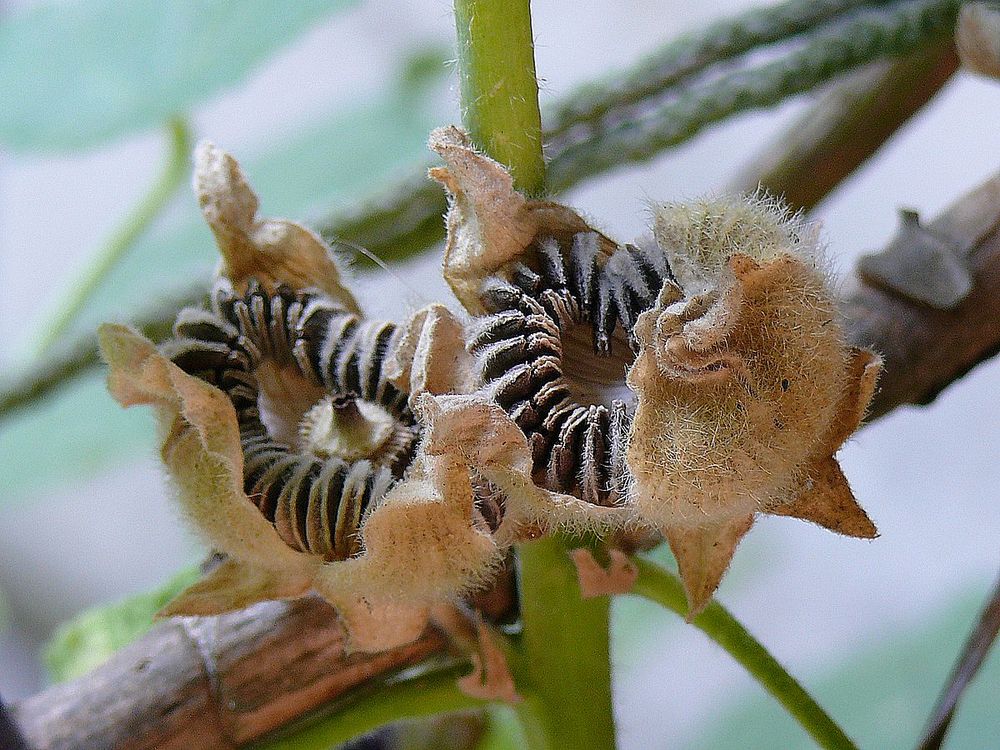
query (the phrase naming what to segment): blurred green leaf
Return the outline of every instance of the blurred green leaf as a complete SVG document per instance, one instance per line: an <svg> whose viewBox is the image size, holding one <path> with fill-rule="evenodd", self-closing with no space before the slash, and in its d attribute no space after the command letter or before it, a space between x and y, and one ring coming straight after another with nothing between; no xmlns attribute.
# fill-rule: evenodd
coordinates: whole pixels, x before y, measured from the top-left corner
<svg viewBox="0 0 1000 750"><path fill-rule="evenodd" d="M0 29L0 141L15 149L70 149L91 146L131 131L162 124L224 88L240 81L258 64L325 15L353 4L350 0L299 0L291 3L251 0L236 3L225 0L92 0L71 2L47 3L6 19Z"/></svg>
<svg viewBox="0 0 1000 750"><path fill-rule="evenodd" d="M25 494L91 474L119 456L143 452L153 456L155 450L156 430L152 413L149 409L137 408L126 410L119 406L106 391L103 372L98 371L86 376L34 408L23 411L5 422L0 433L0 451L3 480L0 484L0 505L20 500Z"/></svg>
<svg viewBox="0 0 1000 750"><path fill-rule="evenodd" d="M806 676L805 683L815 687L813 694L860 746L888 750L912 748L979 612L989 581L980 592L959 598L942 607L938 615L915 630L888 633L878 646L838 659L842 664L820 679ZM803 731L772 699L759 693L727 709L720 705L703 735L705 739L694 746L703 750L734 750L752 747L812 750L815 746ZM1000 652L995 648L963 699L946 741L947 750L976 750L995 746L1000 732L1000 714L997 710L997 696L1000 692Z"/></svg>
<svg viewBox="0 0 1000 750"><path fill-rule="evenodd" d="M141 636L151 627L153 615L182 590L196 581L200 575L197 565L178 573L159 589L138 595L115 604L87 610L60 626L45 649L44 659L52 679L59 682L75 678L98 666L109 658L113 653Z"/></svg>

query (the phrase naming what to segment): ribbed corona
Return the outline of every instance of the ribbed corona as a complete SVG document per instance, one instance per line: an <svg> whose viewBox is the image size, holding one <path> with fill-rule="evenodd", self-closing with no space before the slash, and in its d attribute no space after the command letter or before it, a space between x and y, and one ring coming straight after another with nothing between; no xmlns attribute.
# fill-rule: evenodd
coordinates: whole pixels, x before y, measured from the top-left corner
<svg viewBox="0 0 1000 750"><path fill-rule="evenodd" d="M638 314L652 306L665 280L674 279L662 250L626 245L608 256L597 232L579 232L566 241L544 236L535 240L522 257L484 284L481 299L489 314L482 319L468 346L479 360L479 377L484 387L527 436L532 453L536 481L552 490L569 493L596 505L617 505L628 484L624 452L632 418L631 396L624 384L625 371L633 358L631 332Z"/></svg>
<svg viewBox="0 0 1000 750"><path fill-rule="evenodd" d="M189 307L180 313L174 327L175 338L164 348L174 364L226 392L236 411L244 457L244 491L290 547L331 560L346 559L360 552L359 528L369 509L386 494L411 462L419 431L404 394L387 380L382 371L398 330L392 322L362 320L319 293L299 292L280 286L269 294L253 281L245 294L237 294L225 280L214 289L211 311ZM280 368L290 368L302 383L307 403L297 431L283 433L266 423L262 383ZM370 427L371 417L385 429L368 431L359 438L363 457L351 455L338 447L336 440L353 419L360 429ZM329 433L333 447L321 438Z"/></svg>

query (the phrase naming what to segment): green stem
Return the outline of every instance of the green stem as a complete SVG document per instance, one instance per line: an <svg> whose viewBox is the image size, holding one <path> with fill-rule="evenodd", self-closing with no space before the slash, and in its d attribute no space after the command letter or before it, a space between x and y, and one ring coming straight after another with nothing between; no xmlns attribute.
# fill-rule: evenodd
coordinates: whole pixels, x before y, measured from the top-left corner
<svg viewBox="0 0 1000 750"><path fill-rule="evenodd" d="M69 328L79 311L110 271L115 266L161 211L182 183L187 172L191 138L188 124L181 118L175 118L168 123L169 146L166 163L161 173L148 192L111 236L64 300L60 303L50 321L43 329L38 350L45 351Z"/></svg>
<svg viewBox="0 0 1000 750"><path fill-rule="evenodd" d="M533 750L557 750L584 747L600 750L615 748L611 695L609 648L609 602L604 598L582 601L574 568L562 539L548 538L519 546L519 584L523 630L518 649L512 654L517 687L525 699L515 708L524 728L527 746ZM528 0L455 0L459 69L463 120L474 142L488 154L510 168L517 189L530 194L541 194L546 179L541 147L541 130Z"/></svg>
<svg viewBox="0 0 1000 750"><path fill-rule="evenodd" d="M486 703L461 692L456 685L456 679L469 670L467 665L434 670L412 678L388 684L373 692L360 691L352 696L352 703L306 728L275 740L252 744L253 750L327 750L392 722L435 715L483 708Z"/></svg>
<svg viewBox="0 0 1000 750"><path fill-rule="evenodd" d="M611 749L615 747L615 731L612 709L608 636L609 630L609 597L598 597L585 600L581 598L575 567L568 554L569 542L557 537L550 537L520 545L519 550L519 586L524 629L521 641L521 660L516 671L525 701L516 707L531 748L560 750L567 748Z"/></svg>
<svg viewBox="0 0 1000 750"><path fill-rule="evenodd" d="M463 122L473 141L488 154L509 168L517 188L528 194L540 194L544 187L545 164L542 155L541 121L534 61L529 0L454 0L458 47L458 64Z"/></svg>
<svg viewBox="0 0 1000 750"><path fill-rule="evenodd" d="M692 622L743 666L788 711L822 748L829 750L857 750L856 746L806 691L785 669L725 608L713 600ZM639 574L632 592L663 606L682 616L687 617L688 607L682 584L677 577L650 561L636 558Z"/></svg>

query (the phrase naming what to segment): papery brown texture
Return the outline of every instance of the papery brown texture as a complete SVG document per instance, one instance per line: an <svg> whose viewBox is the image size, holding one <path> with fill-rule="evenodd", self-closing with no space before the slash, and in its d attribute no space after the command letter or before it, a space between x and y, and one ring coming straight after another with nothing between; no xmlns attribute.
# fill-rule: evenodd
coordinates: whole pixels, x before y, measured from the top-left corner
<svg viewBox="0 0 1000 750"><path fill-rule="evenodd" d="M438 396L424 395L417 404L427 428L424 450L428 455L449 456L461 461L471 470L491 483L507 499L503 520L494 536L498 544L506 546L544 532L563 530L571 532L605 532L630 526L631 512L625 508L595 506L578 498L539 487L533 480L531 455L524 435L502 408L478 395L454 395Z"/></svg>
<svg viewBox="0 0 1000 750"><path fill-rule="evenodd" d="M244 291L247 280L254 278L272 292L276 284L285 284L294 289L317 288L349 311L358 312L359 306L351 293L343 284L340 271L327 246L319 236L297 223L281 219L261 219L257 217L259 202L239 164L233 157L209 142L203 140L196 149L193 186L206 220L212 230L222 257L222 273L231 280L238 290Z"/></svg>
<svg viewBox="0 0 1000 750"><path fill-rule="evenodd" d="M608 551L609 562L606 567L600 564L589 549L579 548L571 551L571 556L576 568L581 594L584 599L605 595L629 593L638 578L638 570L634 562L620 550L612 548Z"/></svg>
<svg viewBox="0 0 1000 750"><path fill-rule="evenodd" d="M442 274L466 310L474 314L482 314L480 288L483 280L520 255L542 227L551 237L593 230L576 212L564 205L548 201L528 200L514 189L512 177L503 165L478 152L464 132L453 126L432 131L428 145L445 160L446 166L431 169L429 175L444 185L449 195L449 209L446 220L448 232Z"/></svg>
<svg viewBox="0 0 1000 750"><path fill-rule="evenodd" d="M396 387L409 393L412 404L422 393L441 394L466 394L475 388L474 360L465 347L466 332L462 321L444 305L435 303L416 311L402 327L403 332L386 366L387 376Z"/></svg>
<svg viewBox="0 0 1000 750"><path fill-rule="evenodd" d="M680 289L666 287L657 306L641 315L634 329L640 350L626 381L639 397L627 457L633 479L632 496L639 516L662 530L674 551L694 614L704 607L725 571L737 545L758 512L798 516L850 535L872 538L876 530L855 500L832 455L859 423L872 394L880 362L875 355L847 347L835 302L821 265L822 255L813 230L769 200L746 198L664 206L657 210L655 235L676 273Z"/></svg>

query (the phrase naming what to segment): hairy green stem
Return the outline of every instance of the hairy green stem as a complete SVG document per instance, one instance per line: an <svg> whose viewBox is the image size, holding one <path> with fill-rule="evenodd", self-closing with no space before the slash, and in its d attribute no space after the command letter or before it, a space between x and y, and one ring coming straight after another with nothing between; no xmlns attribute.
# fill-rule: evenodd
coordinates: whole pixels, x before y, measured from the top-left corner
<svg viewBox="0 0 1000 750"><path fill-rule="evenodd" d="M682 80L713 65L730 60L756 48L791 38L858 7L883 5L890 0L790 0L781 4L753 9L734 17L716 22L701 30L683 36L664 45L625 72L598 82L588 83L573 91L565 101L552 108L549 123L549 135L558 135L577 124L586 123L592 126L611 111L659 95Z"/></svg>
<svg viewBox="0 0 1000 750"><path fill-rule="evenodd" d="M163 170L147 193L110 237L64 300L60 302L50 322L43 328L39 345L40 350L45 351L69 328L79 311L108 274L152 223L182 183L187 172L191 136L185 119L175 118L168 123L168 152Z"/></svg>
<svg viewBox="0 0 1000 750"><path fill-rule="evenodd" d="M609 642L609 604L607 599L582 600L567 545L561 538L547 538L519 546L519 586L523 631L516 657L517 688L525 698L516 708L531 750L556 750L579 747L603 750L616 747L611 700ZM475 144L509 168L519 191L540 195L545 182L529 5L529 0L455 0L463 120Z"/></svg>
<svg viewBox="0 0 1000 750"><path fill-rule="evenodd" d="M674 99L650 112L635 112L621 118L617 127L606 129L584 141L568 146L549 161L548 185L555 193L564 190L586 178L627 164L645 161L664 149L690 139L705 127L739 112L771 106L790 96L807 91L835 76L887 55L904 54L952 30L960 3L956 0L905 0L874 10L860 12L810 36L804 45L779 59L752 68L735 71L684 91Z"/></svg>
<svg viewBox="0 0 1000 750"><path fill-rule="evenodd" d="M332 714L298 731L294 731L280 738L251 745L252 750L328 750L354 738L396 721L483 708L487 704L460 691L456 685L456 679L469 670L468 664L432 670L418 676L378 686L378 690L353 692L351 703Z"/></svg>
<svg viewBox="0 0 1000 750"><path fill-rule="evenodd" d="M542 137L529 2L525 0L454 0L458 47L458 64L463 122L474 143L488 154L509 168L520 191L531 194L541 193L544 186L545 165L542 156Z"/></svg>
<svg viewBox="0 0 1000 750"><path fill-rule="evenodd" d="M692 623L719 645L747 670L789 712L820 746L828 750L857 750L856 746L806 691L765 648L721 605L713 600L702 613L693 618ZM632 592L686 617L688 608L682 584L677 577L650 561L636 558L639 575Z"/></svg>
<svg viewBox="0 0 1000 750"><path fill-rule="evenodd" d="M517 674L527 679L517 687L524 693L525 701L516 707L532 749L588 748L592 750L615 748L615 731L612 708L608 636L610 602L609 597L581 598L575 567L567 552L571 546L580 546L558 537L550 537L519 545L519 587L524 631L520 643L522 660Z"/></svg>

